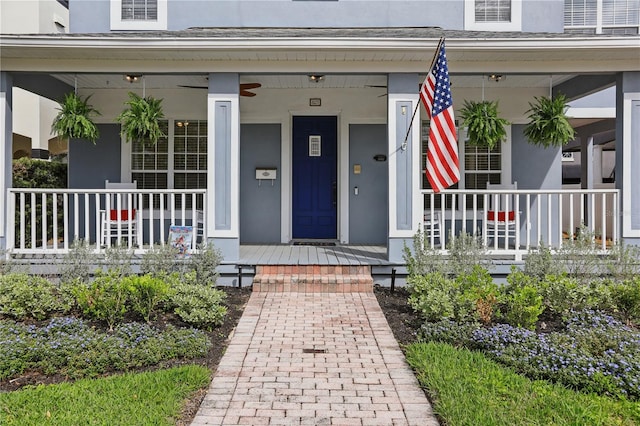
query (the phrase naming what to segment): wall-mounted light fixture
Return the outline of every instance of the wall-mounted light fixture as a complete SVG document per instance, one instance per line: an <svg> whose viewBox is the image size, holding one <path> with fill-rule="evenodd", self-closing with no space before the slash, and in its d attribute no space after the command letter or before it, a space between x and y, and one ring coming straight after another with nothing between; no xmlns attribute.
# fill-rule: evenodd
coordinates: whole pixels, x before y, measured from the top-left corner
<svg viewBox="0 0 640 426"><path fill-rule="evenodd" d="M310 82L314 82L317 83L324 80L324 75L319 75L313 74L308 76L310 81Z"/></svg>
<svg viewBox="0 0 640 426"><path fill-rule="evenodd" d="M189 122L187 121L177 121L176 124L177 127L183 127L183 126L185 127L189 125Z"/></svg>
<svg viewBox="0 0 640 426"><path fill-rule="evenodd" d="M138 82L142 77L142 75L140 74L126 74L124 77L124 79L130 83Z"/></svg>
<svg viewBox="0 0 640 426"><path fill-rule="evenodd" d="M499 82L505 79L507 77L501 74L491 74L489 75L488 76L488 80L496 82Z"/></svg>

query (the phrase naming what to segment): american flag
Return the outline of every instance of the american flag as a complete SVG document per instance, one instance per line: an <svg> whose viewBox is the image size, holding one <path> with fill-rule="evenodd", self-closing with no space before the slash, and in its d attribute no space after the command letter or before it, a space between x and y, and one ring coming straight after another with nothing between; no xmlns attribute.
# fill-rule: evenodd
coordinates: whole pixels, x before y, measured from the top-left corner
<svg viewBox="0 0 640 426"><path fill-rule="evenodd" d="M436 193L458 182L460 177L456 130L446 55L444 39L439 45L435 62L421 87L420 96L430 119L430 128L428 142L426 172L427 178Z"/></svg>

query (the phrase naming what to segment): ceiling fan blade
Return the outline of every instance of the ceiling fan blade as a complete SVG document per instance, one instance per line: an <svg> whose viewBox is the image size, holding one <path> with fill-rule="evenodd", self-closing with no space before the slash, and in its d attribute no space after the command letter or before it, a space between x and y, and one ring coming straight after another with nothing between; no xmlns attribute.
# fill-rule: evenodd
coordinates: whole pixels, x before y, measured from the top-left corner
<svg viewBox="0 0 640 426"><path fill-rule="evenodd" d="M256 95L256 93L251 92L244 90L240 90L240 96L251 97L257 96Z"/></svg>
<svg viewBox="0 0 640 426"><path fill-rule="evenodd" d="M387 86L385 85L365 85L365 87L372 88L387 88Z"/></svg>
<svg viewBox="0 0 640 426"><path fill-rule="evenodd" d="M178 87L186 88L199 89L208 89L208 86L201 86L183 85L179 85Z"/></svg>
<svg viewBox="0 0 640 426"><path fill-rule="evenodd" d="M240 90L253 89L262 87L260 83L241 83L240 86Z"/></svg>

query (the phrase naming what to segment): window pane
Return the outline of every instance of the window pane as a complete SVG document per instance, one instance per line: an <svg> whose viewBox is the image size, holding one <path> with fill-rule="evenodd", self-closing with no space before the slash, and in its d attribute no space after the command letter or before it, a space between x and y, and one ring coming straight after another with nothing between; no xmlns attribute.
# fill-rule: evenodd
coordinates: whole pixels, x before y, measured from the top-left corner
<svg viewBox="0 0 640 426"><path fill-rule="evenodd" d="M179 155L175 155L174 162L174 168L177 170L184 170L186 167L186 156L181 154Z"/></svg>
<svg viewBox="0 0 640 426"><path fill-rule="evenodd" d="M168 155L166 154L160 154L158 155L157 168L160 170L166 170L169 168L168 159Z"/></svg>

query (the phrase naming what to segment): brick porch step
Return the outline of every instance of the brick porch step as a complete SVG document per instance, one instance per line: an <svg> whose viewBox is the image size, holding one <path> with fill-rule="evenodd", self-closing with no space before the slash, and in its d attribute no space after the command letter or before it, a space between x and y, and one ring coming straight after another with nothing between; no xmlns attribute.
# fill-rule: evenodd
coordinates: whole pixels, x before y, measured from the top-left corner
<svg viewBox="0 0 640 426"><path fill-rule="evenodd" d="M312 293L338 293L373 292L373 281L370 266L343 266L321 265L257 265L253 283L253 292L289 292Z"/></svg>

